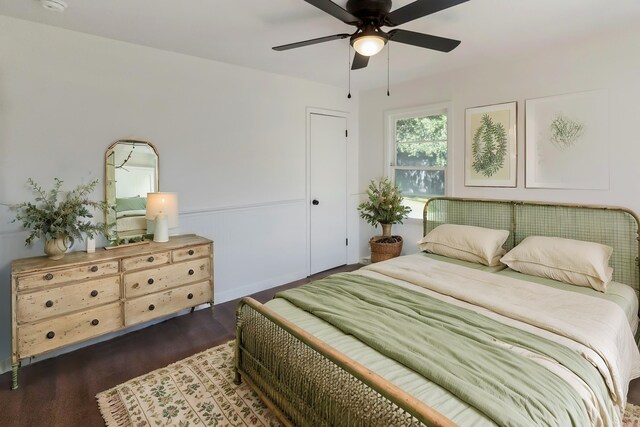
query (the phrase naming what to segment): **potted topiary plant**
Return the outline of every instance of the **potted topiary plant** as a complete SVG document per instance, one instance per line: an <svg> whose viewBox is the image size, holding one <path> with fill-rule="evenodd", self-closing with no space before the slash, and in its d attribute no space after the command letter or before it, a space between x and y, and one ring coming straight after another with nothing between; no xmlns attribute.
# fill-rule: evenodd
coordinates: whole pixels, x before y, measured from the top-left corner
<svg viewBox="0 0 640 427"><path fill-rule="evenodd" d="M70 246L70 242L76 240L83 241L83 233L92 239L97 234L106 235L108 226L101 223L94 224L89 219L94 218L89 208L104 210L107 205L103 202L89 201L88 196L95 188L98 182L97 178L88 184L80 185L73 190L65 193L61 189L62 181L56 177L53 188L48 193L35 182L30 177L27 182L36 194L35 203L26 202L13 206L17 211L16 217L12 222L21 221L24 228L29 229L31 233L26 240L26 246L30 246L35 238L45 238L44 249L49 258L55 260L61 259Z"/></svg>
<svg viewBox="0 0 640 427"><path fill-rule="evenodd" d="M371 181L368 187L367 193L368 201L360 204L358 208L361 218L365 219L369 224L375 227L380 223L383 231L382 236L376 236L371 238L369 242L371 249L371 262L379 262L399 256L402 250L403 241L401 236L391 236L391 228L393 224L402 223L412 209L402 204L403 198L397 185L393 184L387 177L377 180L377 182Z"/></svg>

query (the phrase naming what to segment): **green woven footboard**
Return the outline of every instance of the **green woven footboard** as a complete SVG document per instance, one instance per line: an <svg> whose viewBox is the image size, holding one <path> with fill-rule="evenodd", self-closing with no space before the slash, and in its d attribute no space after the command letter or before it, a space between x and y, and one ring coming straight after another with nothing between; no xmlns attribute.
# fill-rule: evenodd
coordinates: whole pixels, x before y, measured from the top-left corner
<svg viewBox="0 0 640 427"><path fill-rule="evenodd" d="M447 427L456 425L442 415L354 361L348 358L250 298L244 298L237 308L236 381L246 380L250 384L285 423L297 426L438 426Z"/></svg>

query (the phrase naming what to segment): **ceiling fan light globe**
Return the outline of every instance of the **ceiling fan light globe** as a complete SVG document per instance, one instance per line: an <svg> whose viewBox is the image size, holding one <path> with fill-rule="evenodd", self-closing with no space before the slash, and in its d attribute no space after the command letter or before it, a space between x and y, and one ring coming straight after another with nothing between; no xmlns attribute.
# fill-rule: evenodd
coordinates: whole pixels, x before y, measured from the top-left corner
<svg viewBox="0 0 640 427"><path fill-rule="evenodd" d="M353 46L356 51L361 55L366 56L372 56L377 54L385 47L386 41L383 37L375 35L368 35L366 36L362 36L353 41Z"/></svg>

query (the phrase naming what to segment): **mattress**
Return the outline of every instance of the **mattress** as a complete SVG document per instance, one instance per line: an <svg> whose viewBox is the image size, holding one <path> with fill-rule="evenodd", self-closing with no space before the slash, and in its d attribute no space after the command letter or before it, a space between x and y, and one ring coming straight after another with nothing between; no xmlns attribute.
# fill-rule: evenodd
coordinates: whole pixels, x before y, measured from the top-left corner
<svg viewBox="0 0 640 427"><path fill-rule="evenodd" d="M351 358L357 361L446 416L459 425L489 426L494 424L490 419L449 392L399 363L379 353L352 336L348 335L326 322L302 310L284 299L276 298L266 304L269 308ZM604 294L586 289L524 275L511 270L497 271L501 268L482 266L462 261L448 259L437 255L423 254L423 256L436 260L536 283L545 286L565 288L569 287L568 291L573 291L608 300L617 304L624 310L632 328L637 326L637 313L638 303L634 292L629 286L614 283L609 294ZM411 285L395 279L388 280L399 285L411 287Z"/></svg>

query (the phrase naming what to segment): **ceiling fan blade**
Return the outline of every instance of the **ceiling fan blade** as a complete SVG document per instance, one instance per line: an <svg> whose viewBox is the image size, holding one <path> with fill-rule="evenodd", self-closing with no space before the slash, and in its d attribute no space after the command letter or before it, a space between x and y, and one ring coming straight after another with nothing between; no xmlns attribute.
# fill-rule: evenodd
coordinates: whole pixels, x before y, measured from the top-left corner
<svg viewBox="0 0 640 427"><path fill-rule="evenodd" d="M353 61L352 65L351 70L356 70L361 69L367 67L369 60L369 58L371 57L362 55L356 52Z"/></svg>
<svg viewBox="0 0 640 427"><path fill-rule="evenodd" d="M337 34L335 35L318 38L308 40L289 44L274 47L271 49L278 51L282 51L302 47L334 40L342 39L350 37L350 34Z"/></svg>
<svg viewBox="0 0 640 427"><path fill-rule="evenodd" d="M360 24L362 21L358 18L346 10L336 4L330 0L303 0L310 4L340 20L347 24L354 25Z"/></svg>
<svg viewBox="0 0 640 427"><path fill-rule="evenodd" d="M456 48L461 43L460 41L436 36L399 29L393 30L388 32L389 39L393 41L443 52L449 52Z"/></svg>
<svg viewBox="0 0 640 427"><path fill-rule="evenodd" d="M405 6L391 12L385 17L384 25L387 26L394 27L411 21L440 11L468 1L469 0L418 0Z"/></svg>

